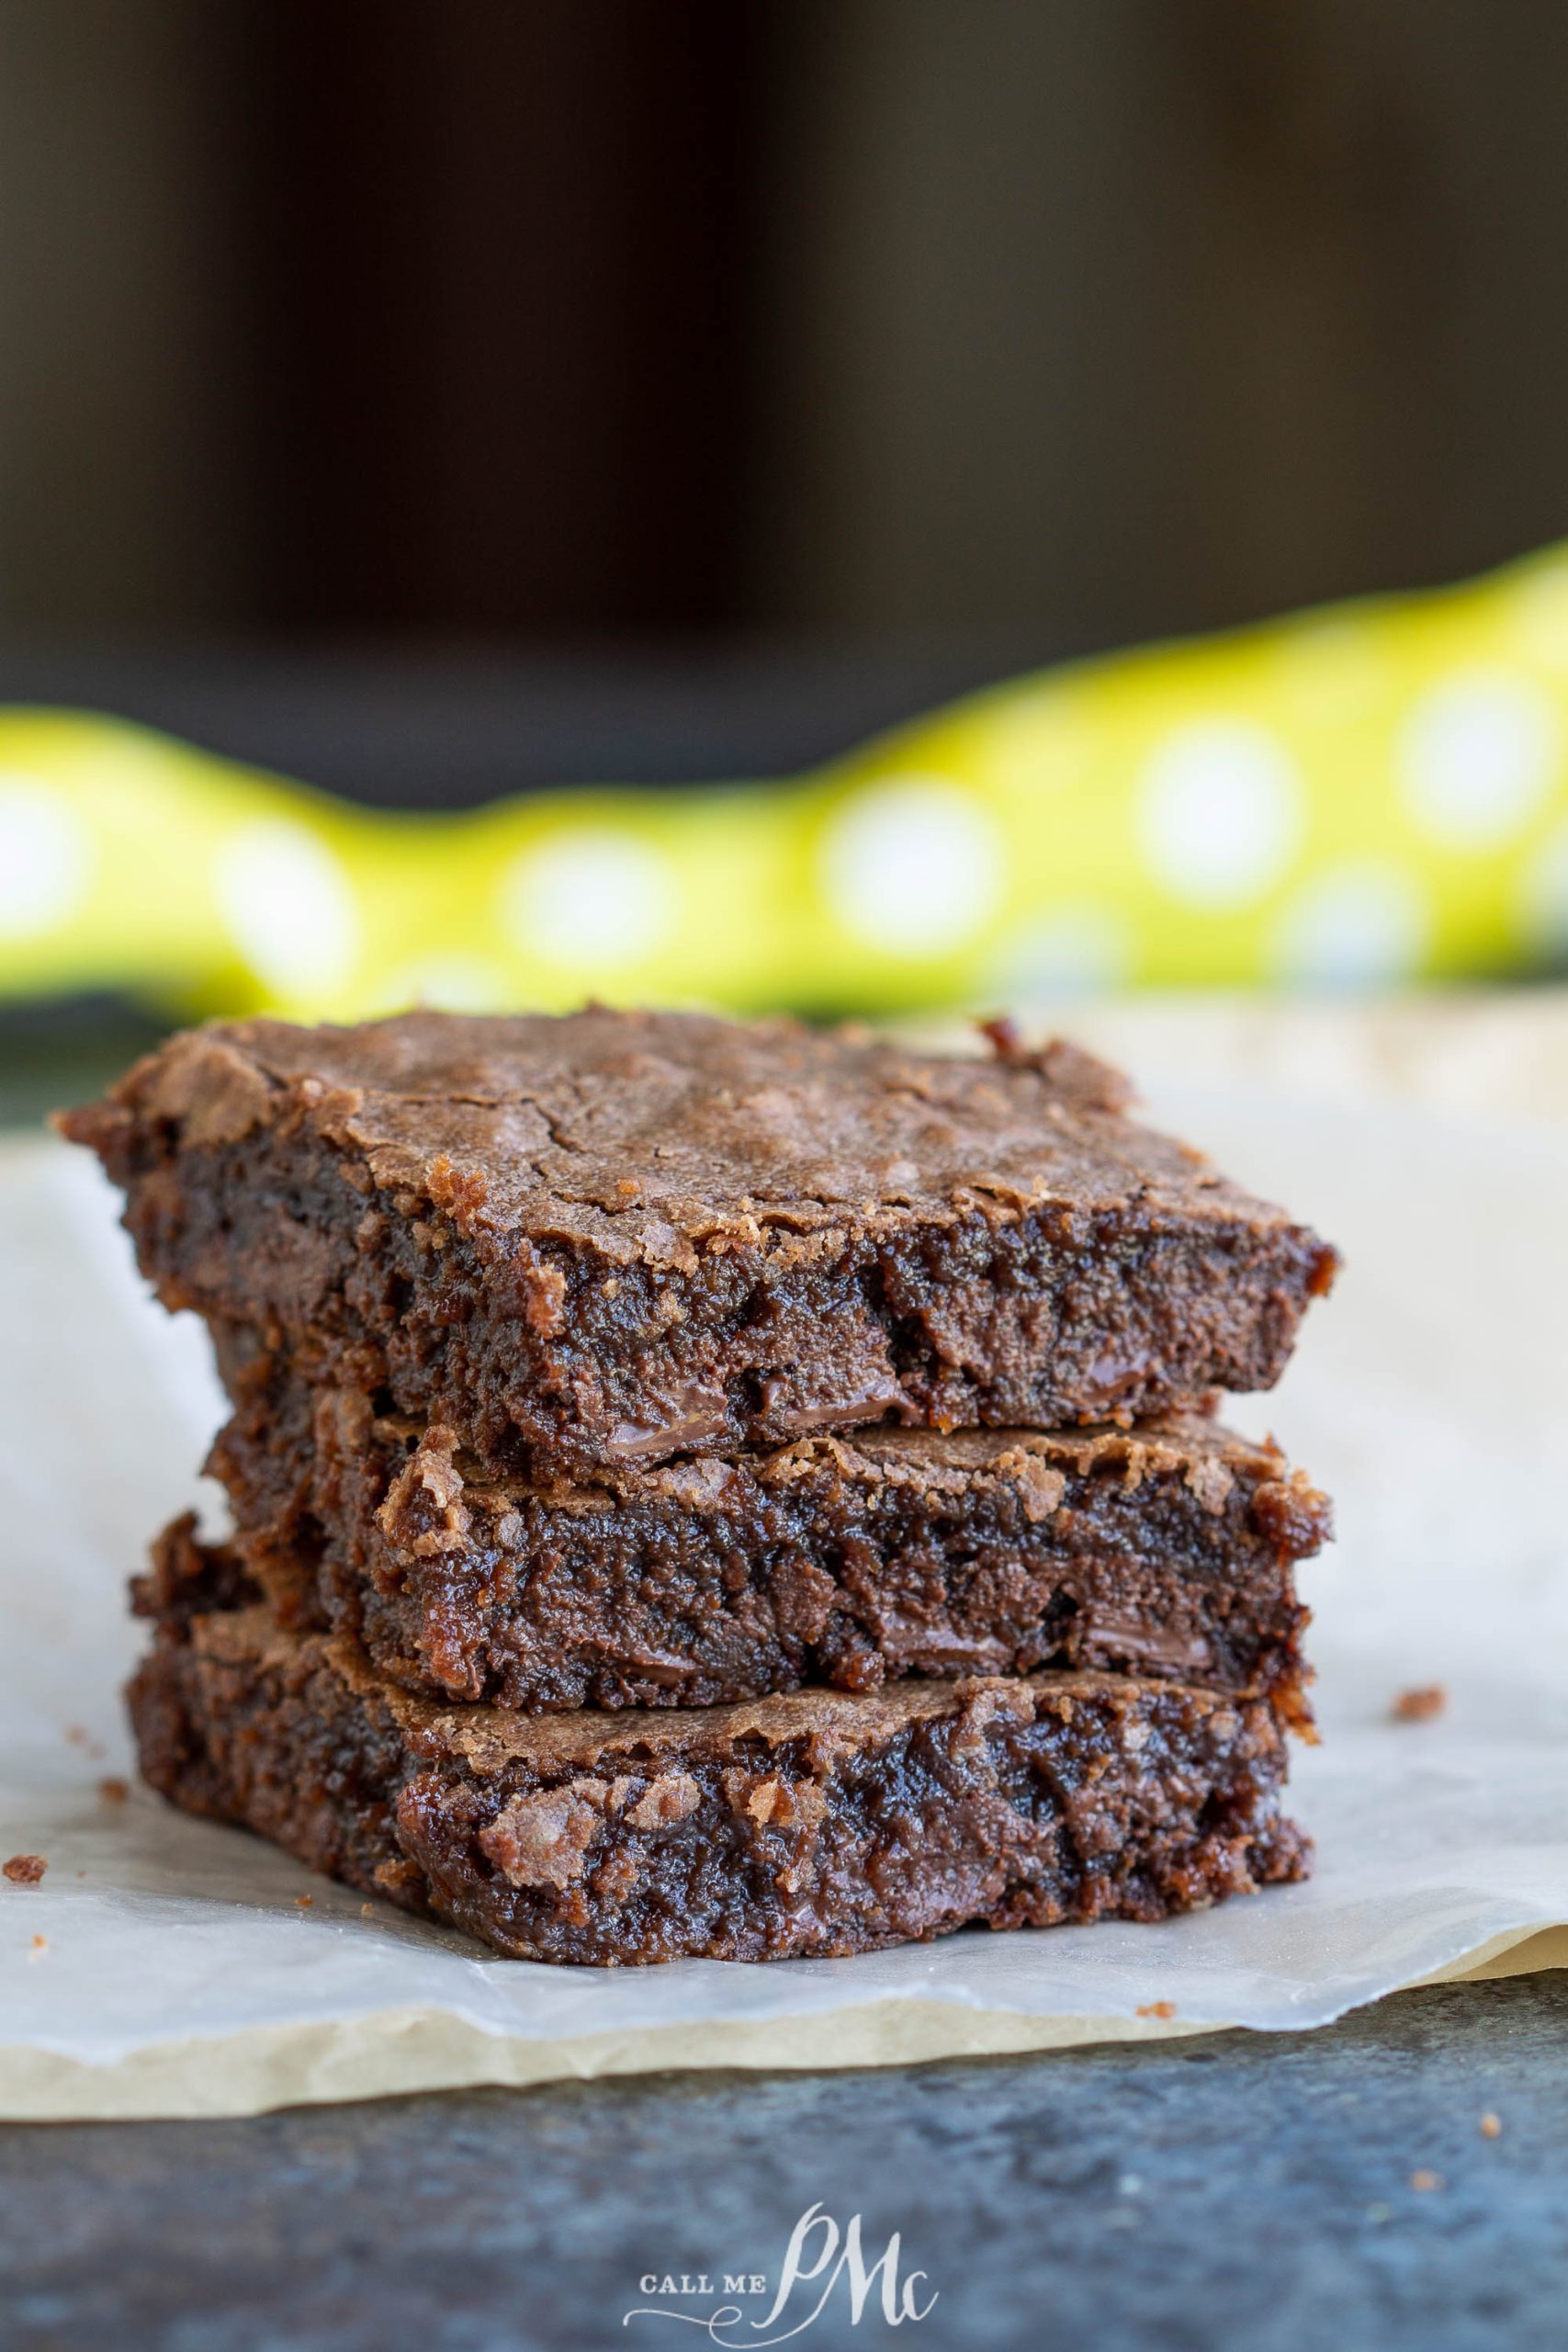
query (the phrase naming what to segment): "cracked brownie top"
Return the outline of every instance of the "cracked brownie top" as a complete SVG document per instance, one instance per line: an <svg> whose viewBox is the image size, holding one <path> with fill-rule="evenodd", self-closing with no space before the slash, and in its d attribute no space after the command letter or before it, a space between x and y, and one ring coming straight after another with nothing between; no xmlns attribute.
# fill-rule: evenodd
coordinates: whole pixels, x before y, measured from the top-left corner
<svg viewBox="0 0 1568 2352"><path fill-rule="evenodd" d="M567 1016L467 1017L423 1012L362 1026L302 1028L269 1019L222 1024L179 1035L129 1073L109 1098L128 1114L171 1118L191 1145L234 1143L264 1125L313 1132L383 1190L447 1205L476 1231L589 1234L605 1253L682 1264L694 1244L752 1236L761 1225L811 1232L846 1217L889 1229L971 1201L1013 1214L1044 1204L1092 1209L1136 1199L1148 1207L1282 1227L1289 1220L1228 1184L1199 1152L1128 1119L1129 1087L1118 1073L1059 1040L1032 1054L1006 1043L988 1059L931 1057L852 1030L816 1032L789 1022L741 1025L700 1014L587 1010Z"/></svg>

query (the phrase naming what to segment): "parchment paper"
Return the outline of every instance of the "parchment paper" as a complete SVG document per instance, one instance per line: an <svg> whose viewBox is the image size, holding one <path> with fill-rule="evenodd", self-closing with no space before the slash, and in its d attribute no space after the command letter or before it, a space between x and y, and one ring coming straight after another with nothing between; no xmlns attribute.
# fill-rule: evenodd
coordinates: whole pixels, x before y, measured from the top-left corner
<svg viewBox="0 0 1568 2352"><path fill-rule="evenodd" d="M166 1319L141 1293L107 1189L85 1157L40 1141L0 1152L0 1850L46 1856L40 1885L0 1885L0 2115L36 2118L220 2113L434 2086L687 2065L834 2066L1220 2027L1306 2028L1428 1975L1568 1960L1568 1125L1438 1109L1328 1083L1293 1092L1258 1084L1255 1035L1245 1089L1200 1057L1201 1084L1168 1083L1177 1057L1162 1032L1161 1069L1139 1069L1152 1110L1340 1241L1350 1262L1335 1298L1310 1317L1297 1362L1272 1397L1236 1401L1232 1418L1252 1431L1272 1427L1337 1499L1341 1542L1306 1574L1324 1746L1297 1752L1292 1805L1319 1842L1316 1880L1163 1926L962 1935L933 1945L846 1961L581 1973L513 1963L319 1880L244 1834L185 1820L140 1790L118 1805L98 1795L100 1779L132 1772L117 1694L141 1635L124 1618L122 1587L153 1530L198 1494L193 1471L220 1409L197 1326ZM1392 1722L1397 1691L1437 1682L1450 1701L1436 1721Z"/></svg>

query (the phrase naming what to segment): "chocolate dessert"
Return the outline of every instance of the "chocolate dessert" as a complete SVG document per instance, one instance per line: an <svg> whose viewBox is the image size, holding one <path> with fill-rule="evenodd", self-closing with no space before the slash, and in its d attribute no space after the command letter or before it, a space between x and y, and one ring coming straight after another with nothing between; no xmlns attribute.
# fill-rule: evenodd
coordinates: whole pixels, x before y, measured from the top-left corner
<svg viewBox="0 0 1568 2352"><path fill-rule="evenodd" d="M871 1429L738 1455L603 1468L592 1483L491 1481L449 1430L378 1415L359 1390L279 1391L273 1383L220 1435L209 1465L228 1488L246 1563L289 1626L353 1631L377 1667L413 1690L525 1709L709 1705L822 1682L859 1690L901 1677L1083 1668L1193 1678L1223 1690L1271 1692L1303 1722L1302 1608L1292 1572L1327 1533L1326 1502L1271 1446L1251 1444L1201 1417L1054 1432Z"/></svg>
<svg viewBox="0 0 1568 2352"><path fill-rule="evenodd" d="M291 1355L304 1379L345 1376L409 1416L448 1427L492 1475L587 1476L604 1465L732 1451L882 1419L934 1427L1054 1427L1194 1407L1211 1391L1267 1388L1284 1367L1303 1307L1331 1284L1337 1255L1313 1233L1225 1182L1199 1153L1133 1122L1120 1077L1067 1046L969 1060L922 1056L883 1041L683 1015L588 1012L562 1018L414 1014L354 1028L298 1029L271 1020L220 1024L175 1037L63 1130L96 1149L128 1198L126 1223L162 1299L231 1326L231 1362L258 1345Z"/></svg>
<svg viewBox="0 0 1568 2352"><path fill-rule="evenodd" d="M1338 1262L1329 1245L1130 1116L1122 1080L1068 1046L1025 1051L1007 1023L990 1024L990 1058L931 1057L865 1034L592 1008L567 1018L413 1015L348 1029L231 1022L174 1038L62 1128L96 1151L127 1194L126 1225L164 1303L204 1317L234 1412L211 1454L235 1523L216 1544L176 1521L135 1589L153 1641L130 1692L144 1775L178 1806L256 1828L318 1869L463 1928L513 1957L598 1964L848 1954L961 1928L1162 1917L1307 1871L1311 1848L1279 1811L1289 1731L1311 1736L1295 1570L1328 1534L1327 1503L1278 1451L1220 1426L1213 1391L1269 1385Z"/></svg>
<svg viewBox="0 0 1568 2352"><path fill-rule="evenodd" d="M164 1617L130 1699L145 1777L183 1809L256 1828L318 1870L457 1926L515 1958L606 1964L843 1955L983 1923L998 1928L1114 1917L1151 1921L1306 1871L1306 1842L1278 1813L1285 1737L1272 1706L1169 1681L1083 1675L905 1681L864 1696L817 1690L715 1709L524 1715L508 1709L432 1703L375 1672L351 1637L288 1634L265 1608L193 1607L200 1566L182 1577L186 1605ZM236 1564L220 1555L206 1562L216 1599L232 1599Z"/></svg>

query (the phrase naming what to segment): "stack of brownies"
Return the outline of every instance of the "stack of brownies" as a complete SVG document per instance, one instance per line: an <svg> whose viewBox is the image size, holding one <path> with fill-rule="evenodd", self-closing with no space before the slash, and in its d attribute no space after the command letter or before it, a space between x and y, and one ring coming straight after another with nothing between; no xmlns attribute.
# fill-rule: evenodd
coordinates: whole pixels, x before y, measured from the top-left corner
<svg viewBox="0 0 1568 2352"><path fill-rule="evenodd" d="M177 1035L63 1129L96 1150L128 1195L127 1226L164 1304L207 1319L234 1414L211 1457L232 1502L233 1536L205 1544L186 1519L164 1533L135 1599L157 1632L130 1694L145 1776L180 1806L255 1827L316 1867L532 1959L603 1963L846 1953L959 1928L1159 1917L1305 1871L1308 1848L1279 1809L1287 1729L1308 1730L1294 1567L1326 1533L1325 1501L1278 1453L1218 1426L1211 1392L1271 1385L1337 1261L1319 1238L1129 1117L1122 1080L1069 1046L1030 1052L997 1023L989 1059L930 1057L863 1034L592 1009L567 1018L414 1015L359 1027L305 1029L258 1019Z"/></svg>

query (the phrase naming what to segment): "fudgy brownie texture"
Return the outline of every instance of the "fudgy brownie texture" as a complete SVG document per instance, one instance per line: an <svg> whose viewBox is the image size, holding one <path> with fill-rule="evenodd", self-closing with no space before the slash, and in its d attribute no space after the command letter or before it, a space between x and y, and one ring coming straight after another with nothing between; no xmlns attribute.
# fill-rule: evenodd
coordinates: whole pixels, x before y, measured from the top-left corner
<svg viewBox="0 0 1568 2352"><path fill-rule="evenodd" d="M974 1921L1003 1928L1115 1917L1148 1921L1306 1871L1308 1848L1277 1809L1284 1736L1271 1706L1173 1683L1086 1676L900 1683L864 1696L818 1690L710 1710L529 1716L487 1707L435 1705L375 1673L350 1637L288 1634L265 1608L200 1610L167 1616L129 1692L144 1774L187 1811L247 1824L323 1871L448 1921L515 1957L600 1964L843 1954L935 1936ZM220 1562L212 1569L218 1597L234 1574Z"/></svg>
<svg viewBox="0 0 1568 2352"><path fill-rule="evenodd" d="M420 1419L449 1426L493 1474L590 1475L600 1465L772 1443L886 1418L937 1426L1053 1427L1194 1406L1208 1390L1267 1387L1283 1368L1303 1306L1331 1282L1336 1254L1311 1232L1224 1182L1198 1154L1129 1120L1122 1080L1068 1046L1023 1053L1001 1027L992 1060L930 1057L860 1035L594 1009L567 1017L464 1018L428 1012L361 1027L305 1029L258 1019L177 1035L62 1128L97 1151L128 1196L127 1225L164 1300L229 1327L228 1357L287 1350L306 1379L344 1378Z"/></svg>
<svg viewBox="0 0 1568 2352"><path fill-rule="evenodd" d="M1174 1676L1232 1690L1268 1690L1305 1726L1294 1567L1328 1532L1327 1503L1270 1445L1254 1445L1200 1418L1055 1433L884 1430L807 1438L776 1452L603 1468L591 1484L491 1482L450 1430L376 1415L362 1393L273 1382L249 1396L209 1462L230 1493L242 1551L287 1624L354 1632L376 1666L413 1689L524 1709L709 1705L822 1682L865 1690L890 1678L1083 1668Z"/></svg>

